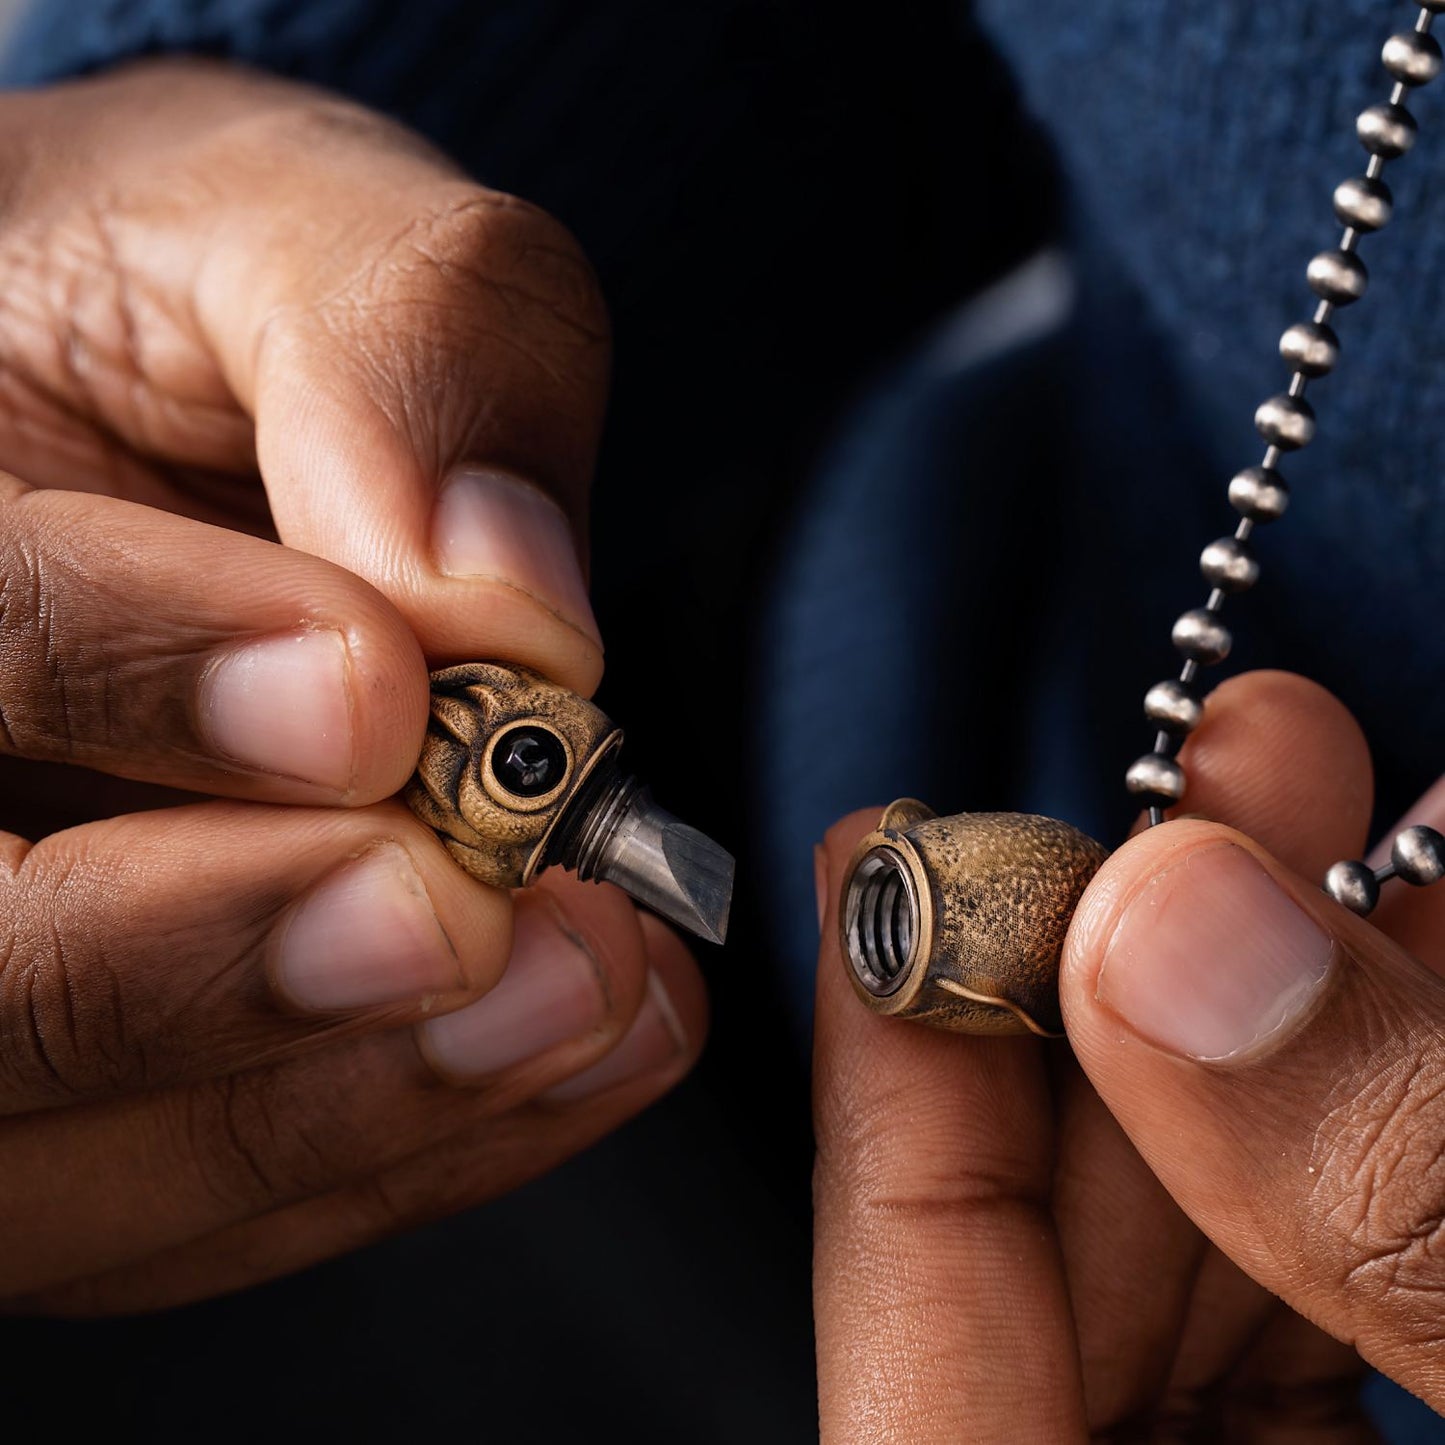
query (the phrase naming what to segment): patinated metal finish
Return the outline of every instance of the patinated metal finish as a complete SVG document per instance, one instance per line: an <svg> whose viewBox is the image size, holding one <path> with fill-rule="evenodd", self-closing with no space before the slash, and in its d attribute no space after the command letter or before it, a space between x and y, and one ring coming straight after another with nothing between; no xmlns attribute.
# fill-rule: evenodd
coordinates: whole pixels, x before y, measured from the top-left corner
<svg viewBox="0 0 1445 1445"><path fill-rule="evenodd" d="M542 867L552 832L598 762L621 747L622 734L596 705L524 668L476 662L433 673L431 715L422 754L404 797L415 813L438 833L456 861L471 875L497 887L524 887ZM519 796L498 778L493 755L499 741L514 729L526 726L541 729L561 743L566 760L556 785L535 796Z"/></svg>
<svg viewBox="0 0 1445 1445"><path fill-rule="evenodd" d="M734 861L725 850L666 811L619 764L622 734L594 704L521 667L476 663L433 673L431 716L422 755L404 797L415 813L435 830L457 862L472 875L495 887L525 887L543 869L556 865L575 871L580 879L615 883L642 904L709 942L724 942L734 878Z"/></svg>
<svg viewBox="0 0 1445 1445"><path fill-rule="evenodd" d="M1062 1034L1057 982L1060 955L1070 919L1082 893L1108 853L1101 845L1058 820L1019 814L976 814L939 818L916 800L899 800L885 812L876 831L860 842L845 879L840 916L843 949L857 993L875 1011L953 1031L977 1034Z"/></svg>

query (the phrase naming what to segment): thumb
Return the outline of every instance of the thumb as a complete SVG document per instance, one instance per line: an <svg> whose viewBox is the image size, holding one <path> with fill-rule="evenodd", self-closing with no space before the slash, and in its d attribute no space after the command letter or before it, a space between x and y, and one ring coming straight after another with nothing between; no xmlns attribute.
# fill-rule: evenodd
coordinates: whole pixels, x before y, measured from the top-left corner
<svg viewBox="0 0 1445 1445"><path fill-rule="evenodd" d="M1163 1184L1205 1233L1255 1279L1437 1408L1445 1407L1445 1154L1445 983L1376 929L1279 865L1249 840L1217 825L1182 820L1139 835L1108 861L1079 906L1067 943L1061 987L1069 1039L1095 1087Z"/></svg>

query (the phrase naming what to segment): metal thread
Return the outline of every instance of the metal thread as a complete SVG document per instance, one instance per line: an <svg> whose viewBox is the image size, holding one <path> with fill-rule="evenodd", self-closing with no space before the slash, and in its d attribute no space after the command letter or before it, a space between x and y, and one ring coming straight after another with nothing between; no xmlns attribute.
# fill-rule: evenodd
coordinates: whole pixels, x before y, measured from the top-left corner
<svg viewBox="0 0 1445 1445"><path fill-rule="evenodd" d="M844 901L845 931L850 962L861 983L873 994L883 996L895 991L913 959L919 924L919 911L910 874L902 859L891 848L879 847L866 856L852 875Z"/></svg>
<svg viewBox="0 0 1445 1445"><path fill-rule="evenodd" d="M548 866L555 863L574 871L583 882L595 877L615 830L642 786L636 778L623 772L614 754L601 760L571 802L556 827L545 861Z"/></svg>

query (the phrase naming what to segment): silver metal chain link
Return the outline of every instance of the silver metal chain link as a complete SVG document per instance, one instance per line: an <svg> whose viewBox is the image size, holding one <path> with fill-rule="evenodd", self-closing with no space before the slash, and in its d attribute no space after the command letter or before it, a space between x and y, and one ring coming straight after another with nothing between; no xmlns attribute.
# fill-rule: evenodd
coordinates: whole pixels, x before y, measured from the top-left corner
<svg viewBox="0 0 1445 1445"><path fill-rule="evenodd" d="M1315 413L1304 397L1310 383L1334 370L1341 346L1330 323L1336 311L1362 298L1368 286L1368 273L1358 254L1361 237L1388 224L1394 201L1382 177L1386 164L1405 155L1416 141L1417 123L1403 102L1411 91L1430 82L1442 72L1442 49L1430 32L1434 17L1445 12L1445 0L1422 0L1414 29L1390 36L1382 51L1382 64L1395 82L1387 102L1368 107L1357 117L1356 132L1370 158L1364 174L1343 181L1334 192L1334 212L1345 229L1336 248L1320 252L1309 263L1305 276L1318 301L1312 319L1291 325L1281 337L1279 352L1292 373L1287 390L1265 400L1255 412L1255 426L1267 445L1262 461L1235 474L1229 485L1229 501L1241 517L1233 533L1211 542L1201 554L1201 573L1211 589L1204 606L1183 613L1173 626L1172 642L1185 659L1178 676L1151 686L1144 701L1145 717L1159 728L1153 750L1134 762L1125 774L1128 791L1148 807L1150 826L1164 821L1164 809L1182 799L1187 781L1175 754L1202 718L1203 704L1195 685L1201 669L1222 662L1231 651L1232 633L1220 618L1226 599L1254 587L1261 569L1250 540L1256 527L1279 519L1289 503L1289 489L1278 468L1282 456L1310 444L1315 432ZM1378 903L1381 884L1394 877L1420 887L1445 878L1445 835L1419 824L1402 830L1393 841L1390 861L1377 870L1360 860L1339 861L1327 871L1323 887L1333 898L1360 915L1368 915Z"/></svg>

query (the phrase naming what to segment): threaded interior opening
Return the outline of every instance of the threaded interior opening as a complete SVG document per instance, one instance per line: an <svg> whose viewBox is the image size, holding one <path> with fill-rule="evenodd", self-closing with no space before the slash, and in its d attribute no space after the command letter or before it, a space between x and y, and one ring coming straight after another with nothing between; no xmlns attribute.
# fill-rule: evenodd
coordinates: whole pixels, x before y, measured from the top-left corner
<svg viewBox="0 0 1445 1445"><path fill-rule="evenodd" d="M919 910L911 875L902 857L891 847L880 846L863 857L849 880L844 901L845 938L850 963L863 986L876 996L888 996L901 986L912 963L919 922Z"/></svg>

